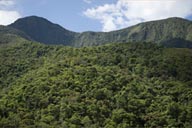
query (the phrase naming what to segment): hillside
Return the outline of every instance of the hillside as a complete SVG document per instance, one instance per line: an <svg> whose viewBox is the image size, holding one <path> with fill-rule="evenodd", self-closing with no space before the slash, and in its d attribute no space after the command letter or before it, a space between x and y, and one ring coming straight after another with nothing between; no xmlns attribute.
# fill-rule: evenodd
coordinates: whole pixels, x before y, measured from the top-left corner
<svg viewBox="0 0 192 128"><path fill-rule="evenodd" d="M56 44L71 45L71 44L73 41L74 35L77 33L69 31L63 28L57 24L52 23L49 21L43 18L35 16L31 16L29 17L23 18L18 20L14 23L8 26L15 28L24 32L28 35L34 40L38 42L44 43L47 44Z"/></svg>
<svg viewBox="0 0 192 128"><path fill-rule="evenodd" d="M0 44L4 44L16 41L17 39L21 37L28 40L32 40L30 37L23 32L18 30L11 27L3 26L0 25Z"/></svg>
<svg viewBox="0 0 192 128"><path fill-rule="evenodd" d="M162 20L147 22L138 24L134 26L126 28L121 30L109 32L88 32L78 33L67 30L56 24L54 24L47 20L40 17L32 16L17 20L17 21L9 26L20 30L24 32L37 42L41 42L47 44L62 44L70 46L80 47L85 46L93 46L102 45L107 43L122 42L149 42L160 43L165 46L172 47L183 47L192 48L192 22L181 18L170 18Z"/></svg>
<svg viewBox="0 0 192 128"><path fill-rule="evenodd" d="M25 40L1 46L0 44L0 127L5 128L38 127L46 128L79 127L92 128L105 127L109 128L146 127L185 127L187 128L192 126L192 90L191 86L192 82L192 50L188 49L166 48L159 46L154 43L137 43L115 44L110 44L102 46L92 47L75 48L62 46L52 46L31 42Z"/></svg>

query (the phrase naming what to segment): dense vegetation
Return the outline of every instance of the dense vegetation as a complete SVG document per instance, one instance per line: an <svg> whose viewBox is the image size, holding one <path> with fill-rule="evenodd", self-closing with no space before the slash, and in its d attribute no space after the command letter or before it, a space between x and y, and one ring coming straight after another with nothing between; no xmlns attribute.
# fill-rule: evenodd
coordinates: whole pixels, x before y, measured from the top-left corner
<svg viewBox="0 0 192 128"><path fill-rule="evenodd" d="M4 44L9 42L13 42L14 39L18 37L22 37L28 40L31 40L31 38L23 32L18 30L11 27L3 26L0 25L0 44L4 43Z"/></svg>
<svg viewBox="0 0 192 128"><path fill-rule="evenodd" d="M77 127L93 128L104 127L108 128L147 127L192 127L192 49L187 49L165 48L152 43L137 43L115 44L93 47L74 48L61 46L49 46L23 40L18 43L10 43L0 46L0 127L5 128L39 127L44 128L58 128Z"/></svg>
<svg viewBox="0 0 192 128"><path fill-rule="evenodd" d="M160 43L166 46L173 47L179 47L192 48L192 22L181 18L170 18L163 20L147 22L138 24L134 26L126 28L121 30L109 32L86 32L78 33L67 30L56 24L54 24L47 20L40 17L32 16L17 20L17 21L9 26L15 28L24 32L36 41L41 42L47 44L62 44L70 46L80 47L85 46L93 46L102 45L107 43L120 42L147 42Z"/></svg>

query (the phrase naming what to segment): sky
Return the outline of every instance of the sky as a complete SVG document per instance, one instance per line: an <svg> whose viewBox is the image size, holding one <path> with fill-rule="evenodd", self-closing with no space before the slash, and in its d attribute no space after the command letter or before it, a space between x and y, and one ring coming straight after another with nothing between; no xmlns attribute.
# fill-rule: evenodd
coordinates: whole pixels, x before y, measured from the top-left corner
<svg viewBox="0 0 192 128"><path fill-rule="evenodd" d="M0 25L7 25L12 23L19 18L30 16L38 16L43 17L54 23L56 23L69 30L77 32L90 31L104 31L104 32L116 30L124 28L143 22L154 20L165 19L171 17L179 17L188 19L192 21L192 0L0 0Z"/></svg>

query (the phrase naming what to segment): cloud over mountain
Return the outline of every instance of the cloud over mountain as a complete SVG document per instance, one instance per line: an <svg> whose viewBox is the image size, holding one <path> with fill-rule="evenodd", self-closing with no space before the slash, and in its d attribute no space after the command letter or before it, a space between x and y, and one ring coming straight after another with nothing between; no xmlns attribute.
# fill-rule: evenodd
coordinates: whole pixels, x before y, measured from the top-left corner
<svg viewBox="0 0 192 128"><path fill-rule="evenodd" d="M130 26L144 21L148 21L153 20L162 19L170 17L180 17L184 18L190 15L192 15L192 1L190 0L139 0L134 0L136 1L130 0L119 0L114 4L107 4L88 9L83 12L86 17L97 20L102 24L102 30L105 31L109 31L118 29Z"/></svg>
<svg viewBox="0 0 192 128"><path fill-rule="evenodd" d="M17 19L21 17L21 15L18 11L14 9L15 1L13 0L0 0L0 25L7 25L11 23Z"/></svg>

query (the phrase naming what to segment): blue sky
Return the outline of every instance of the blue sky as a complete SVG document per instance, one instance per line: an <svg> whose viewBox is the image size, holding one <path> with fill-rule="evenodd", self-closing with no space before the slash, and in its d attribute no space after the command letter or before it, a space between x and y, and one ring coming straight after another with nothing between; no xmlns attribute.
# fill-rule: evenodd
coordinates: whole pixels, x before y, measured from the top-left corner
<svg viewBox="0 0 192 128"><path fill-rule="evenodd" d="M5 25L9 24L13 22L17 19L23 17L34 15L46 18L52 22L59 24L65 28L74 31L78 32L87 31L110 31L119 29L127 27L142 22L146 21L162 19L170 17L181 17L186 18L192 20L192 0L0 0L0 24Z"/></svg>
<svg viewBox="0 0 192 128"><path fill-rule="evenodd" d="M94 7L105 4L106 3L111 3L116 1L114 0L93 0L90 2L89 2L82 0L19 0L21 1L17 3L17 5L22 16L26 16L35 15L40 16L46 18L51 21L55 23L59 24L65 28L71 30L80 32L81 31L90 31L88 30L100 31L102 30L102 26L98 21L90 19L83 14L84 11L89 8ZM33 1L38 1L36 2Z"/></svg>

